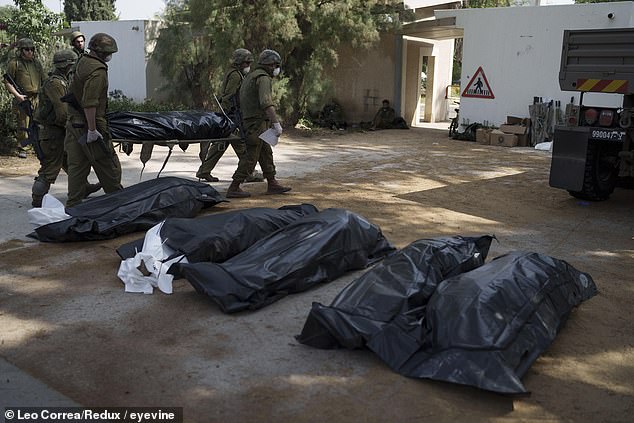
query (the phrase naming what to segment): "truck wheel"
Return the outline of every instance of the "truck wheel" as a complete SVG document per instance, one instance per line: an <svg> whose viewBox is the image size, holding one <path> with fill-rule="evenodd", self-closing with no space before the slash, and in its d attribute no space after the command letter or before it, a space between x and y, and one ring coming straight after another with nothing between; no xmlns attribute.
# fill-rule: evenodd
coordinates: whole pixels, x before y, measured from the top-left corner
<svg viewBox="0 0 634 423"><path fill-rule="evenodd" d="M580 199L592 201L600 201L607 200L615 188L618 176L619 166L618 151L621 149L619 144L589 140L585 169L583 187L582 191L568 191L573 196Z"/></svg>

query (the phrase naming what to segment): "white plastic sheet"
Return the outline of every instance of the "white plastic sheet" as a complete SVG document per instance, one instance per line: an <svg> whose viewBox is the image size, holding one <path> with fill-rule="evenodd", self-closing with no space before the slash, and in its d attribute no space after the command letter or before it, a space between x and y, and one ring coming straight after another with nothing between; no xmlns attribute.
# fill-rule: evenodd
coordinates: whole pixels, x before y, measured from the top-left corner
<svg viewBox="0 0 634 423"><path fill-rule="evenodd" d="M65 220L73 217L65 213L65 206L58 200L50 194L45 194L42 202L42 206L27 210L29 222L33 227L35 229L48 224Z"/></svg>
<svg viewBox="0 0 634 423"><path fill-rule="evenodd" d="M147 230L142 250L133 257L122 261L118 273L118 277L125 283L125 292L152 294L155 287L164 293L169 294L173 292L172 285L173 279L173 275L167 274L167 271L174 262L188 263L186 257L181 255L166 261L175 251L161 241L160 231L164 221Z"/></svg>

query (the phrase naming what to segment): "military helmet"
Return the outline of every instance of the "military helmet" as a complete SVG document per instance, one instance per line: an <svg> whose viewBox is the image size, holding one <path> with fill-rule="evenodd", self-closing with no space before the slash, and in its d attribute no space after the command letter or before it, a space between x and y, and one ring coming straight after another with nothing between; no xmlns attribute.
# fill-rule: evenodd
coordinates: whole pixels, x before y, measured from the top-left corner
<svg viewBox="0 0 634 423"><path fill-rule="evenodd" d="M35 48L33 39L27 38L22 38L17 41L17 47L18 49L29 48Z"/></svg>
<svg viewBox="0 0 634 423"><path fill-rule="evenodd" d="M62 69L69 65L73 65L76 60L77 56L73 51L69 49L64 49L66 50L61 50L56 52L53 57L53 61L55 68Z"/></svg>
<svg viewBox="0 0 634 423"><path fill-rule="evenodd" d="M252 53L248 50L243 48L239 48L233 52L232 61L233 65L241 65L242 63L249 62L253 62L253 57Z"/></svg>
<svg viewBox="0 0 634 423"><path fill-rule="evenodd" d="M277 64L281 64L281 57L277 51L269 49L265 49L259 54L258 64L266 65Z"/></svg>
<svg viewBox="0 0 634 423"><path fill-rule="evenodd" d="M85 41L85 37L83 33L79 31L73 31L70 36L70 40L71 44L79 37L84 37L84 39Z"/></svg>
<svg viewBox="0 0 634 423"><path fill-rule="evenodd" d="M105 33L97 33L92 36L89 42L88 46L90 50L99 53L105 54L109 54L116 53L118 49L115 39L111 36Z"/></svg>

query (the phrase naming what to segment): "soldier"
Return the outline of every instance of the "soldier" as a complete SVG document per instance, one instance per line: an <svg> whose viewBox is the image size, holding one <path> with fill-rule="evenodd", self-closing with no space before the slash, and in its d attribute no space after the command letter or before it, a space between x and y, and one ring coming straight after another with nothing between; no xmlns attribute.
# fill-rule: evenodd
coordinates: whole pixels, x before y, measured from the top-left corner
<svg viewBox="0 0 634 423"><path fill-rule="evenodd" d="M382 106L377 112L373 120L370 130L383 129L408 129L408 125L402 117L396 116L396 112L390 105L389 100L385 99L382 102Z"/></svg>
<svg viewBox="0 0 634 423"><path fill-rule="evenodd" d="M53 58L54 70L49 74L49 78L45 80L39 93L38 106L34 114L34 118L40 125L39 138L43 156L41 160L41 166L32 188L32 207L41 207L43 196L49 191L50 185L54 183L62 168L67 169L64 149L65 127L67 116L67 105L59 99L67 94L68 82L68 76L77 56L71 49L55 52ZM87 184L86 196L101 189L101 184Z"/></svg>
<svg viewBox="0 0 634 423"><path fill-rule="evenodd" d="M85 36L79 31L72 31L70 38L70 42L72 49L75 53L78 58L85 53Z"/></svg>
<svg viewBox="0 0 634 423"><path fill-rule="evenodd" d="M235 122L239 122L241 119L239 107L239 90L242 82L245 76L250 70L250 66L253 61L253 55L249 50L241 48L234 51L232 58L232 65L230 70L226 73L223 84L220 102L227 115ZM225 152L229 144L228 141L214 143L211 145L203 162L199 168L196 175L198 178L210 182L218 182L218 178L212 176L211 172ZM230 143L239 159L246 151L246 147L243 139L233 141ZM247 178L245 182L259 182L263 180L262 176L253 171Z"/></svg>
<svg viewBox="0 0 634 423"><path fill-rule="evenodd" d="M69 115L66 126L66 134L64 146L67 153L68 167L68 192L67 207L72 207L80 203L86 195L86 181L92 166L106 194L121 189L121 168L119 160L112 143L106 117L108 86L107 63L118 50L116 42L109 34L97 33L91 37L88 47L90 51L79 58L69 90Z"/></svg>
<svg viewBox="0 0 634 423"><path fill-rule="evenodd" d="M18 142L17 148L18 157L23 158L27 157L26 151L19 143L19 142L27 139L28 135L26 130L29 126L30 118L26 112L16 105L30 99L34 111L37 106L37 94L46 76L39 60L35 58L35 48L33 40L29 38L23 38L17 41L17 48L16 57L10 60L7 67L7 74L14 80L24 93L20 94L12 85L5 80L5 85L7 89L15 98L14 105L14 109L18 126L18 130L16 138Z"/></svg>
<svg viewBox="0 0 634 423"><path fill-rule="evenodd" d="M390 105L389 100L385 99L382 102L382 106L377 112L373 120L373 123L371 129L391 129L396 115L395 111Z"/></svg>
<svg viewBox="0 0 634 423"><path fill-rule="evenodd" d="M247 153L240 158L238 167L233 176L233 180L227 191L227 198L236 198L249 197L250 193L243 191L240 187L255 166L255 162L259 162L268 183L266 194L279 194L290 191L291 187L281 186L275 177L276 173L271 145L262 141L258 136L271 126L278 137L282 134L283 130L276 113L272 98L272 78L280 74L281 57L276 51L267 49L261 52L258 59L258 64L255 69L247 74L240 88L240 104L245 132Z"/></svg>

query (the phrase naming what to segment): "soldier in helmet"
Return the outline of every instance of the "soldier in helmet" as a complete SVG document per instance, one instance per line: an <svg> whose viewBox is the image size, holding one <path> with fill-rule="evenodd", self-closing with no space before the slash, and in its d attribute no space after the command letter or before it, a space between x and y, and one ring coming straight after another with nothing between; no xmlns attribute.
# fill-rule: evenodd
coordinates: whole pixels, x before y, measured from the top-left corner
<svg viewBox="0 0 634 423"><path fill-rule="evenodd" d="M276 172L271 145L261 140L258 136L271 127L279 137L282 133L282 127L276 113L272 98L272 78L280 74L281 56L276 51L267 49L260 53L257 66L253 71L248 73L241 85L239 97L245 132L247 152L240 158L238 167L233 176L233 180L227 191L227 198L236 198L249 197L250 193L243 191L240 187L255 166L255 162L259 162L268 185L266 194L279 194L290 191L290 187L282 186L275 178Z"/></svg>
<svg viewBox="0 0 634 423"><path fill-rule="evenodd" d="M222 94L220 100L222 107L230 118L235 121L241 119L239 108L239 91L242 81L248 72L253 61L253 55L248 49L240 48L233 52L231 69L225 74L222 90ZM196 176L201 179L211 182L218 182L218 178L212 176L211 172L225 152L229 144L229 141L215 143L210 147L204 160L197 172ZM239 159L246 151L246 147L243 140L235 140L230 143ZM263 180L262 176L257 174L254 170L247 178L246 182L258 182Z"/></svg>
<svg viewBox="0 0 634 423"><path fill-rule="evenodd" d="M79 31L72 31L70 38L70 42L72 49L75 53L78 58L85 53L85 38L84 34Z"/></svg>
<svg viewBox="0 0 634 423"><path fill-rule="evenodd" d="M107 64L118 50L115 39L106 33L97 33L91 37L88 47L90 51L79 58L69 90L69 116L67 120L64 147L67 153L68 167L68 192L67 207L72 207L80 203L86 195L86 179L93 168L105 192L109 193L121 189L121 168L119 160L112 143L106 117L106 112L108 89L108 68Z"/></svg>
<svg viewBox="0 0 634 423"><path fill-rule="evenodd" d="M60 100L66 94L68 87L68 77L77 57L73 50L67 49L56 52L53 57L54 69L45 80L39 93L38 106L34 114L34 118L40 125L39 138L43 156L41 160L41 166L32 188L32 207L41 207L43 197L49 190L51 184L55 183L61 169L67 170L64 150L65 128L67 116L67 105ZM86 195L96 192L102 187L98 184L87 184Z"/></svg>
<svg viewBox="0 0 634 423"><path fill-rule="evenodd" d="M35 56L35 46L33 40L29 38L23 38L17 41L17 48L16 57L10 60L7 67L7 74L14 80L25 94L20 94L12 85L5 81L5 85L7 89L15 98L14 105L18 127L17 138L18 142L17 147L18 157L23 158L27 157L26 151L20 146L19 142L27 139L28 135L26 128L28 128L30 119L27 113L23 110L17 107L17 104L30 100L34 110L37 105L37 94L46 76L41 64Z"/></svg>

